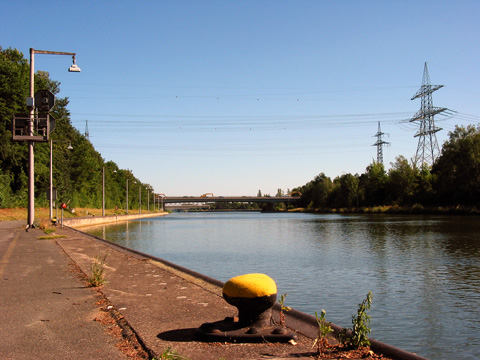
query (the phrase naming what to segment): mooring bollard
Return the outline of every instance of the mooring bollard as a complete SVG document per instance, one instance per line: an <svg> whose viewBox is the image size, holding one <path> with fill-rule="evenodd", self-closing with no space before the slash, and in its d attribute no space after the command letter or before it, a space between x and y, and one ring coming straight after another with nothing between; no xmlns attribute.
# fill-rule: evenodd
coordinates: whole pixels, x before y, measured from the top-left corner
<svg viewBox="0 0 480 360"><path fill-rule="evenodd" d="M296 335L290 333L284 328L274 324L272 318L272 308L275 303L277 296L277 289L276 284L273 279L264 274L255 273L242 275L232 278L225 283L223 289L223 296L226 301L238 309L238 318L232 317L227 317L226 319L212 323L204 323L197 331L197 336L200 340L209 341L256 342L268 341L271 342L286 342L297 339Z"/></svg>
<svg viewBox="0 0 480 360"><path fill-rule="evenodd" d="M275 303L277 296L277 291L276 284L272 278L264 274L247 274L232 278L226 282L223 288L223 297L228 303L238 308L238 312L239 324L245 326L260 327L269 325L272 314L272 307Z"/></svg>

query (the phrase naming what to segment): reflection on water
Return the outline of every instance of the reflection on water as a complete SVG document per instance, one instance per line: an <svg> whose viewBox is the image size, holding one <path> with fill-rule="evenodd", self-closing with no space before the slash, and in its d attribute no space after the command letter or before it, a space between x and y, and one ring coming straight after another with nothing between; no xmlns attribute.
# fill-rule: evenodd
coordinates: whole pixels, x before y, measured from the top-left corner
<svg viewBox="0 0 480 360"><path fill-rule="evenodd" d="M329 320L341 326L351 326L351 317L370 289L374 295L372 310L372 337L432 359L480 359L480 223L476 217L369 216L238 213L184 213L88 229L89 233L162 258L223 281L240 274L252 272L263 272L274 278L277 283L279 294L288 293L287 304L310 314L325 308Z"/></svg>

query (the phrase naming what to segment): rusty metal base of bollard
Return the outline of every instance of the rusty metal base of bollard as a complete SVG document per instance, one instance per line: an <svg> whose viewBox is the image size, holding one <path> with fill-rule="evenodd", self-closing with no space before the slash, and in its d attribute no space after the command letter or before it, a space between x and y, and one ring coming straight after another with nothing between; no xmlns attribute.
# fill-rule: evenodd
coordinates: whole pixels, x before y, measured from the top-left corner
<svg viewBox="0 0 480 360"><path fill-rule="evenodd" d="M284 343L297 340L297 335L288 332L285 328L278 326L273 326L255 327L253 324L249 326L244 326L238 322L238 318L228 317L223 320L211 323L204 323L198 328L195 334L196 338L201 341L212 342L229 342L248 343L271 342L279 342Z"/></svg>

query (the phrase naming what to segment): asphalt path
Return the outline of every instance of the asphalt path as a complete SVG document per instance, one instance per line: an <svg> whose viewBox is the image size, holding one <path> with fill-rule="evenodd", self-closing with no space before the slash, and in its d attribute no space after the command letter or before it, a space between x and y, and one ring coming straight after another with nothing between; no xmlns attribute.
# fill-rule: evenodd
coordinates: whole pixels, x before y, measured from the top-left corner
<svg viewBox="0 0 480 360"><path fill-rule="evenodd" d="M95 305L98 299L94 291L86 287L85 283L76 271L76 267L53 240L39 240L44 233L34 228L25 233L24 221L0 222L0 279L1 283L0 300L0 359L7 359L113 359L127 359L126 355L115 347L116 340L106 332L107 327L98 321L93 321L101 315L99 307Z"/></svg>

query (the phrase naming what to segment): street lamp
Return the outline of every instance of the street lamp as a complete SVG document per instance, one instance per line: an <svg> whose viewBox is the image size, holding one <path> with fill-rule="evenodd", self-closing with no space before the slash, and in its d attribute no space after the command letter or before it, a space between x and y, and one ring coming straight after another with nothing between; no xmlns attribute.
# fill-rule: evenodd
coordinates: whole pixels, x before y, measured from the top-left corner
<svg viewBox="0 0 480 360"><path fill-rule="evenodd" d="M103 166L102 171L102 216L105 216L105 166Z"/></svg>
<svg viewBox="0 0 480 360"><path fill-rule="evenodd" d="M49 192L50 190L49 196L50 200L48 201L50 202L49 207L49 216L51 221L53 218L53 142L69 143L67 144L69 144L67 148L68 150L72 150L73 148L70 141L66 140L54 140L50 139L50 187ZM56 201L56 196L55 199Z"/></svg>
<svg viewBox="0 0 480 360"><path fill-rule="evenodd" d="M103 166L102 175L102 216L105 216L105 166ZM116 169L115 171L114 169L113 173L117 173Z"/></svg>
<svg viewBox="0 0 480 360"><path fill-rule="evenodd" d="M166 196L166 195L162 193L163 194L158 194L158 195L161 200L161 208L159 208L159 211L164 211L164 199ZM160 207L160 204L159 205Z"/></svg>
<svg viewBox="0 0 480 360"><path fill-rule="evenodd" d="M75 59L76 53L47 51L30 48L30 95L27 99L27 105L30 109L29 115L30 119L28 127L28 135L33 137L34 133L35 110L34 97L34 55L37 54L66 55L72 56L73 60L73 64L69 69L70 72L79 72L82 70L76 65L76 61ZM34 140L28 140L28 182L29 183L28 190L28 220L27 229L34 227L34 154Z"/></svg>
<svg viewBox="0 0 480 360"><path fill-rule="evenodd" d="M128 178L127 176L126 183L126 213L128 216L128 206L129 208L128 201Z"/></svg>

